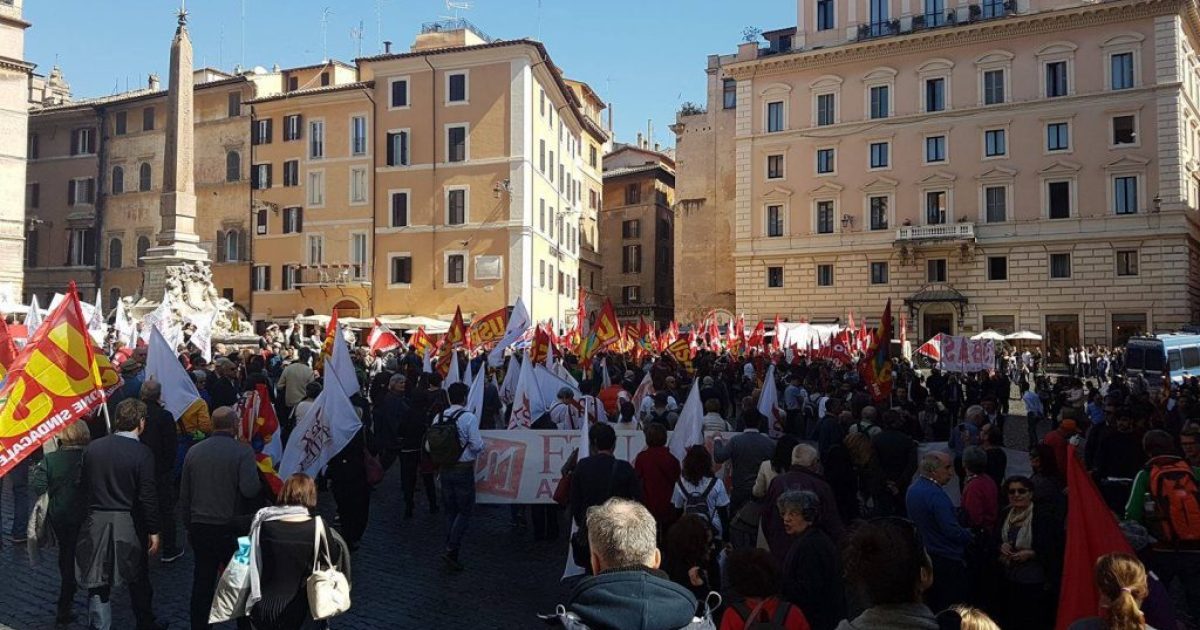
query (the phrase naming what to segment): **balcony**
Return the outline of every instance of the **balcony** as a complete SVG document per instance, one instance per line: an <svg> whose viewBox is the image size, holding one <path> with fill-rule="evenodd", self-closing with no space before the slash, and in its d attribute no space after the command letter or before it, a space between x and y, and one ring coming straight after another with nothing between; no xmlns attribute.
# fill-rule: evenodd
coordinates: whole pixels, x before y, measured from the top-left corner
<svg viewBox="0 0 1200 630"><path fill-rule="evenodd" d="M336 287L369 286L371 282L369 265L354 263L332 263L328 264L301 265L293 267L294 279L293 285L297 287Z"/></svg>
<svg viewBox="0 0 1200 630"><path fill-rule="evenodd" d="M875 23L859 24L855 40L860 41L934 29L951 27L1011 16L1017 13L1017 0L1005 0L972 4L962 7L948 9L943 13L923 13L891 20L885 20Z"/></svg>
<svg viewBox="0 0 1200 630"><path fill-rule="evenodd" d="M926 225L922 226L903 226L896 231L896 241L909 242L944 240L962 240L975 241L974 223L962 222L964 223Z"/></svg>

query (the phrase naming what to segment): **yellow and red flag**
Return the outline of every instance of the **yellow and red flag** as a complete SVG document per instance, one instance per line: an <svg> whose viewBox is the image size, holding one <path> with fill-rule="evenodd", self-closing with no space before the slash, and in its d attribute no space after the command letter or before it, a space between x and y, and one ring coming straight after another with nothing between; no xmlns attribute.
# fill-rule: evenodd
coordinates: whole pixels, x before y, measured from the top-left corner
<svg viewBox="0 0 1200 630"><path fill-rule="evenodd" d="M434 346L434 342L424 330L422 325L412 334L409 343L411 348L417 355L424 356L427 351L431 350Z"/></svg>
<svg viewBox="0 0 1200 630"><path fill-rule="evenodd" d="M667 349L667 353L677 361L682 366L689 371L692 369L692 348L686 338L679 338L670 343Z"/></svg>
<svg viewBox="0 0 1200 630"><path fill-rule="evenodd" d="M602 350L621 341L622 328L616 316L615 311L610 299L606 299L602 308L597 317L593 330L597 342L596 351Z"/></svg>
<svg viewBox="0 0 1200 630"><path fill-rule="evenodd" d="M11 365L0 393L0 477L64 428L102 404L105 399L94 357L94 349L73 283L67 295L49 314L26 346Z"/></svg>
<svg viewBox="0 0 1200 630"><path fill-rule="evenodd" d="M475 348L480 348L488 344L499 341L504 335L507 324L507 308L505 307L484 316L474 321L469 330L470 345Z"/></svg>
<svg viewBox="0 0 1200 630"><path fill-rule="evenodd" d="M444 376L448 373L453 353L460 348L467 346L469 342L467 330L462 317L461 307L456 307L456 312L447 333L443 336L436 367L439 373Z"/></svg>
<svg viewBox="0 0 1200 630"><path fill-rule="evenodd" d="M529 358L535 365L544 362L549 355L553 342L552 338L553 334L548 325L544 324L537 327L530 349Z"/></svg>
<svg viewBox="0 0 1200 630"><path fill-rule="evenodd" d="M15 362L17 357L17 351L15 343L4 318L0 316L0 379L4 376Z"/></svg>
<svg viewBox="0 0 1200 630"><path fill-rule="evenodd" d="M765 322L760 320L756 325L747 342L747 351L755 349L763 350L765 342Z"/></svg>
<svg viewBox="0 0 1200 630"><path fill-rule="evenodd" d="M253 390L242 395L237 405L241 422L238 427L238 437L254 449L256 462L261 477L271 489L272 493L277 496L283 484L276 470L282 457L283 446L280 425L265 384L259 383Z"/></svg>

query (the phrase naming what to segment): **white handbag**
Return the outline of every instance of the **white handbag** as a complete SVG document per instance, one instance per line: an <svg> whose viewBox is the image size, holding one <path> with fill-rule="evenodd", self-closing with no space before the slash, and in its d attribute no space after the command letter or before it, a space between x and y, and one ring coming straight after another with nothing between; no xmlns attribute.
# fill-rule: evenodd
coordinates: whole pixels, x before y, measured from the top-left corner
<svg viewBox="0 0 1200 630"><path fill-rule="evenodd" d="M345 575L334 567L329 549L329 543L321 517L315 517L314 565L312 573L307 580L306 586L310 612L314 620L323 620L343 613L351 607L349 583Z"/></svg>

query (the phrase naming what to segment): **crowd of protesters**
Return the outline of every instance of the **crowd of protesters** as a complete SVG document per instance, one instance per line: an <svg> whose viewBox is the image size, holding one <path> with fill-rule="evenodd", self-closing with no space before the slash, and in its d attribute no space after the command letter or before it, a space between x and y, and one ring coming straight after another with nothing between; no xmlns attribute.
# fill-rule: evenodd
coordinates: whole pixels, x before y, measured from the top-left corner
<svg viewBox="0 0 1200 630"><path fill-rule="evenodd" d="M1119 352L1078 351L1071 376L1047 376L1040 354L1004 353L993 372L963 375L919 370L895 358L891 392L876 400L854 366L763 353L744 358L702 350L686 368L665 355L656 360L606 353L585 367L569 353L559 359L584 398L567 388L531 429L578 429L590 420L588 457L569 459L570 489L559 504L510 507L514 527L532 526L534 540L569 540L575 564L586 574L552 620L570 628L679 628L708 619L724 630L764 623L794 629L1052 627L1058 600L1065 542L1067 449L1075 448L1138 549L1138 557L1102 558L1095 571L1103 608L1077 628L1145 628L1146 569L1184 593L1181 611L1147 609L1147 618L1200 618L1200 532L1179 524L1163 478L1195 491L1200 455L1200 384L1193 379L1172 389L1121 374ZM188 546L195 557L190 616L192 628L204 628L221 567L237 549L237 538L252 533L261 566L253 573L257 594L240 625L256 628L322 627L309 617L304 582L312 568L314 527L323 527L345 572L367 528L372 490L383 471L398 465L405 520L419 510L444 514L446 539L440 558L449 573L471 568L470 519L475 509L474 462L484 447L481 430L507 428L511 403L489 378L479 416L465 409L468 387L460 382L443 389L443 378L411 350L373 356L360 346L352 356L360 389L350 399L364 427L316 480L297 475L276 495L261 481L251 447L233 438L238 397L265 382L285 440L321 391L318 339L293 328L268 330L256 348L229 351L217 345L212 362L185 348L178 355L210 409L211 426L186 431L161 407L161 387L144 377L145 348L113 348L124 384L109 400L108 422L98 417L62 432L59 450L34 466L33 490L49 493L63 582L57 619L71 621L75 588L88 591L90 625L109 628L111 588L128 585L139 629L156 627L147 559L155 554L172 563ZM666 447L691 388L698 387L707 439L678 458ZM767 367L775 359L781 415L770 419L757 411ZM449 461L430 455L429 436L436 425L450 425L457 445ZM624 460L614 454L618 430L644 431L646 448ZM336 530L314 518L318 489L329 489L336 506ZM1020 430L1004 430L1011 402L1020 398L1027 412ZM1029 451L1030 474L1009 474L1008 452ZM463 372L484 369L485 357L462 355ZM104 557L114 543L140 550L118 558Z"/></svg>

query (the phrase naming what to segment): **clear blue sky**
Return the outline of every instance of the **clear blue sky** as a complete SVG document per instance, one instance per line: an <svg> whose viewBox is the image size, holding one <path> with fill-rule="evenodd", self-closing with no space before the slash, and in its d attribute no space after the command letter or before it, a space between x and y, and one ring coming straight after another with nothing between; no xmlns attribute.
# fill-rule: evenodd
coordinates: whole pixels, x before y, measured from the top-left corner
<svg viewBox="0 0 1200 630"><path fill-rule="evenodd" d="M540 38L567 76L587 82L604 98L613 103L618 141L630 141L653 119L656 139L666 147L675 142L668 128L681 101L704 102L706 55L734 52L747 25L769 30L795 24L796 0L542 0L540 12L538 0L474 0L472 8L460 13L493 37L508 39L528 37ZM95 0L25 0L26 18L34 25L27 31L26 56L44 74L58 61L77 98L99 96L143 85L149 72L158 72L166 83L169 47L178 0L120 0L117 4ZM359 49L350 32L363 22L362 54L374 54L378 49L376 0L223 0L187 0L197 63L228 69L242 61L241 8L245 4L245 65L294 66L319 62L323 56L321 15L328 6L328 50L331 57L351 61ZM395 49L407 49L421 24L450 14L443 0L383 0L383 40L393 40Z"/></svg>

